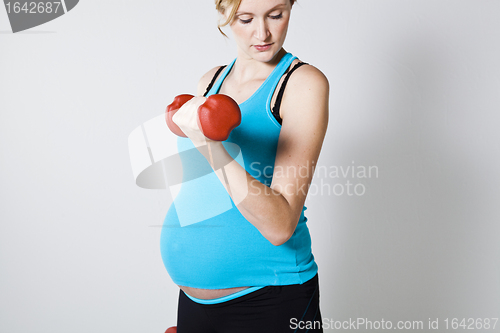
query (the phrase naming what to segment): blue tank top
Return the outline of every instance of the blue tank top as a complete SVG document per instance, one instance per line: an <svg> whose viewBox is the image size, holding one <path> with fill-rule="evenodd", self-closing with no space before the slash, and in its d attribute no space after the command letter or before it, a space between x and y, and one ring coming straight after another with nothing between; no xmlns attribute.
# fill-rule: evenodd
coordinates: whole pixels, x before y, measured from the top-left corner
<svg viewBox="0 0 500 333"><path fill-rule="evenodd" d="M188 138L177 137L177 146L182 165L183 181L177 194L166 215L162 229L160 242L162 259L167 270L174 283L178 285L206 289L218 289L249 286L243 293L270 285L280 285L303 284L316 275L318 268L311 250L311 240L304 213L307 208L304 206L297 226L291 238L285 243L279 246L272 245L239 211L208 163ZM223 144L233 158L255 178L267 186L271 185L277 146L281 127L272 114L270 106L273 94L281 77L296 57L289 53L283 57L270 75L251 97L239 105L242 113L242 123L232 131L229 137ZM224 71L206 96L218 93L222 83L234 65L236 58Z"/></svg>

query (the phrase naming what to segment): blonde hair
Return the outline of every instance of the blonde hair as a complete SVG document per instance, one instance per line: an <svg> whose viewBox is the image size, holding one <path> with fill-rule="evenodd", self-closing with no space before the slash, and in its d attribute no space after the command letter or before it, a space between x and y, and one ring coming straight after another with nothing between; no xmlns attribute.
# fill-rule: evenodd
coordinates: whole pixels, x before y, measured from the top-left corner
<svg viewBox="0 0 500 333"><path fill-rule="evenodd" d="M222 34L226 37L227 37L225 33L221 30L221 27L225 26L231 22L234 18L236 12L240 5L242 0L215 0L216 9L219 13L223 15L226 13L226 9L232 6L231 12L227 15L227 19L226 21L222 23L218 22L218 28L221 33ZM290 0L292 7L296 0Z"/></svg>

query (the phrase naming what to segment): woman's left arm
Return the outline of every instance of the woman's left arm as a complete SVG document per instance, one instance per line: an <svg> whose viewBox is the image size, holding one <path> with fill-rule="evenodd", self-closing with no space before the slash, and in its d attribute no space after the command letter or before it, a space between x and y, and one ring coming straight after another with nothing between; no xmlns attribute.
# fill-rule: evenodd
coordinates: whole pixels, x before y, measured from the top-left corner
<svg viewBox="0 0 500 333"><path fill-rule="evenodd" d="M290 238L295 230L300 217L313 176L315 166L318 160L328 125L329 105L329 86L327 78L315 67L307 65L298 69L291 75L286 87L281 105L282 113L282 126L278 143L273 179L270 187L272 191L280 194L273 200L252 201L251 212L256 212L258 219L264 225L269 224L276 227L277 245L282 244Z"/></svg>
<svg viewBox="0 0 500 333"><path fill-rule="evenodd" d="M312 66L303 66L290 75L281 104L282 114L282 126L279 138L272 182L270 188L254 178L237 162L228 153L221 142L208 140L201 134L193 117L198 105L204 102L203 98L193 99L178 111L174 120L181 128L205 157L232 198L242 215L260 231L263 236L276 246L283 244L292 236L300 217L313 176L315 166L319 156L328 125L329 86L327 78L317 69ZM223 165L224 173L217 165Z"/></svg>

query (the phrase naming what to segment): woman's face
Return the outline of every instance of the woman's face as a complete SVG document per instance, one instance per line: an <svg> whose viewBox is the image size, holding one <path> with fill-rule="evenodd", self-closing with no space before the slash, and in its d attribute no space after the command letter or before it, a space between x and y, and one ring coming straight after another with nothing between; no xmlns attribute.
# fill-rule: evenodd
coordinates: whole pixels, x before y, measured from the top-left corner
<svg viewBox="0 0 500 333"><path fill-rule="evenodd" d="M242 0L233 21L230 25L238 48L238 55L264 62L270 62L281 49L285 40L290 16L291 8L290 0Z"/></svg>

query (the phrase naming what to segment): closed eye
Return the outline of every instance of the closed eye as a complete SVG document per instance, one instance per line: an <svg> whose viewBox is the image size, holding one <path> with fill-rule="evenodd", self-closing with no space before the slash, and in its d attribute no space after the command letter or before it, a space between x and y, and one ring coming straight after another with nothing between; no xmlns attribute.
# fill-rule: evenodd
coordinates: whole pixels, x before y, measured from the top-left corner
<svg viewBox="0 0 500 333"><path fill-rule="evenodd" d="M269 16L271 19L278 20L282 18L283 17L283 13L280 13L280 14L272 16ZM241 19L240 17L239 21L243 24L249 24L252 20L252 18L246 19Z"/></svg>

